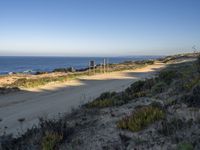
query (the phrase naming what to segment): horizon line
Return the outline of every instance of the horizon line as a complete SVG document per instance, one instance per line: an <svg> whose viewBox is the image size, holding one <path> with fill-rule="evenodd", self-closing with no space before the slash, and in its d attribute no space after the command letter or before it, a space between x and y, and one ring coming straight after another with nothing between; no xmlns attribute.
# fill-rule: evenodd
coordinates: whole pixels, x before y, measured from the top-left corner
<svg viewBox="0 0 200 150"><path fill-rule="evenodd" d="M70 56L54 55L0 55L0 57L129 57L144 56L169 56L165 54L161 55L157 54L159 55L155 54L157 55L149 55L147 54L143 55L139 54L141 55L128 55L130 56L126 55L121 55L113 56L109 56L103 55L105 56L101 56L95 55L97 56L93 55L85 56L76 55L78 56L74 55Z"/></svg>

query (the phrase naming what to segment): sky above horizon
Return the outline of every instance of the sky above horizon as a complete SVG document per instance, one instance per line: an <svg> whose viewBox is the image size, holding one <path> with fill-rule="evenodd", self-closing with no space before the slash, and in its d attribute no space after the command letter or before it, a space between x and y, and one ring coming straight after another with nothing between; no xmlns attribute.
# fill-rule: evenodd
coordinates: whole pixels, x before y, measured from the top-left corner
<svg viewBox="0 0 200 150"><path fill-rule="evenodd" d="M0 0L0 56L87 56L119 56L142 55L166 55L187 52L192 52L195 48L200 51L200 0Z"/></svg>

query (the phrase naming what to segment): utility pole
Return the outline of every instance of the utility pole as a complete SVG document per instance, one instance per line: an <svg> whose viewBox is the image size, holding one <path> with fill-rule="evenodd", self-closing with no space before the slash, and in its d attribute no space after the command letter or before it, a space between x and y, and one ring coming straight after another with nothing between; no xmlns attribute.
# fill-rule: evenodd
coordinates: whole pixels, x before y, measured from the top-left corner
<svg viewBox="0 0 200 150"><path fill-rule="evenodd" d="M109 59L107 57L107 72L109 72Z"/></svg>
<svg viewBox="0 0 200 150"><path fill-rule="evenodd" d="M88 75L90 75L90 62L89 60L88 66L89 70L88 68Z"/></svg>
<svg viewBox="0 0 200 150"><path fill-rule="evenodd" d="M94 60L92 66L93 64L93 71L95 75L95 62Z"/></svg>
<svg viewBox="0 0 200 150"><path fill-rule="evenodd" d="M103 71L103 65L104 64L100 63L100 73L104 72Z"/></svg>
<svg viewBox="0 0 200 150"><path fill-rule="evenodd" d="M106 66L106 59L104 57L103 66L103 70L105 71L103 71L105 74Z"/></svg>

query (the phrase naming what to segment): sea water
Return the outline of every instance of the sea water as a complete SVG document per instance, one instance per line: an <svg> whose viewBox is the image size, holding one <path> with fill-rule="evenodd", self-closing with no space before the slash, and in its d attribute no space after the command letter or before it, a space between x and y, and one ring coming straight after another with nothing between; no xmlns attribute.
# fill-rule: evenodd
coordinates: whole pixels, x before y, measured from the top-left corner
<svg viewBox="0 0 200 150"><path fill-rule="evenodd" d="M107 58L105 57L30 57L12 56L0 56L0 74L7 74L11 72L31 72L44 71L48 72L52 71L57 68L65 68L72 67L76 69L80 69L88 67L88 65L90 60L94 60L96 64L104 63L103 62L104 58ZM134 56L130 57L107 57L109 61L109 63L118 63L126 61L132 61L143 60L160 58L162 56Z"/></svg>

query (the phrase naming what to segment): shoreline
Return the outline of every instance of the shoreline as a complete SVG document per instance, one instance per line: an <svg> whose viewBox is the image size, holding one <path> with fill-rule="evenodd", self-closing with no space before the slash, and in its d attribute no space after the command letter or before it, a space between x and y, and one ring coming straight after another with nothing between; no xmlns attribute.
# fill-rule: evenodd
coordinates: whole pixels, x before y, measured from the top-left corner
<svg viewBox="0 0 200 150"><path fill-rule="evenodd" d="M8 66L8 68L5 67L0 65L0 75L7 75L12 72L14 74L33 74L45 72L49 73L55 71L53 70L62 69L66 69L73 68L78 71L84 70L88 68L88 63L91 59L95 61L98 66L102 63L103 63L103 59L108 59L110 60L110 64L119 64L124 62L127 61L149 60L153 60L164 57L162 56L145 56L144 54L144 56L120 57L72 57L22 57L2 57L0 55L0 59L1 57L3 60L2 61L0 61L3 65L7 66L7 64L3 62L4 59L2 58L8 58L4 60L8 62L11 66ZM20 63L19 65L23 67L21 68L13 68L11 64L16 65L18 64L14 64L15 60ZM30 62L34 61L39 61L38 63L34 63L34 64L28 62ZM28 58L34 58L30 60ZM19 60L23 58L23 61ZM44 63L48 61L50 63ZM40 65L44 65L43 67ZM52 62L56 61L55 62L55 63Z"/></svg>
<svg viewBox="0 0 200 150"><path fill-rule="evenodd" d="M154 61L148 60L144 60L146 61L131 62L127 62L116 64L109 65L109 69L104 72L100 66L96 66L94 70L86 70L73 72L57 71L49 73L43 73L35 75L29 74L17 74L0 76L0 94L5 92L5 94L10 92L9 91L14 91L13 89L19 88L19 90L22 89L26 89L30 88L41 87L47 85L47 84L62 83L68 82L72 80L77 79L80 77L97 75L100 74L104 74L108 73L125 71L139 69L137 68L142 68L154 63ZM8 90L7 92L6 90L7 88Z"/></svg>

